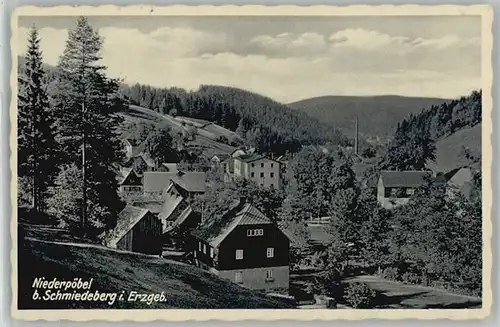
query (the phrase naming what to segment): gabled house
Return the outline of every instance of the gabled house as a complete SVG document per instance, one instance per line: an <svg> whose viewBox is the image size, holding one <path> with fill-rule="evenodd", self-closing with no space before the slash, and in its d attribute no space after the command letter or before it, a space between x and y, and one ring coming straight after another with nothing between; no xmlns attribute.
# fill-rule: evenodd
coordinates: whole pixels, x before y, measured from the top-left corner
<svg viewBox="0 0 500 327"><path fill-rule="evenodd" d="M251 204L244 201L239 201L234 203L224 214L210 217L202 222L198 228L191 233L195 237L194 252L194 260L196 265L213 273L250 289L271 290L279 290L288 292L289 286L289 255L290 241L280 228L261 212Z"/></svg>
<svg viewBox="0 0 500 327"><path fill-rule="evenodd" d="M104 239L104 244L109 247L128 251L144 253L148 254L161 255L162 249L161 238L161 223L158 218L147 209L131 206L127 206L119 213L116 226Z"/></svg>
<svg viewBox="0 0 500 327"><path fill-rule="evenodd" d="M219 154L214 154L210 159L210 161L212 168L222 167L224 171L226 171L229 164L230 158L231 158L230 154L224 153L217 153Z"/></svg>
<svg viewBox="0 0 500 327"><path fill-rule="evenodd" d="M171 180L172 183L175 184L181 195L187 200L192 199L195 195L200 195L206 192L206 172L178 172Z"/></svg>
<svg viewBox="0 0 500 327"><path fill-rule="evenodd" d="M118 175L119 192L123 194L139 194L143 192L142 180L142 176L141 176L133 170L135 169L122 167L120 169L119 177Z"/></svg>
<svg viewBox="0 0 500 327"><path fill-rule="evenodd" d="M142 174L149 171L154 171L155 169L155 165L154 160L152 160L149 156L142 152L137 155L131 158L128 165L134 169L137 173Z"/></svg>
<svg viewBox="0 0 500 327"><path fill-rule="evenodd" d="M426 184L429 178L432 178L432 172L428 171L381 171L377 183L377 202L383 207L387 209L391 209L398 206L406 204L414 193L416 189Z"/></svg>

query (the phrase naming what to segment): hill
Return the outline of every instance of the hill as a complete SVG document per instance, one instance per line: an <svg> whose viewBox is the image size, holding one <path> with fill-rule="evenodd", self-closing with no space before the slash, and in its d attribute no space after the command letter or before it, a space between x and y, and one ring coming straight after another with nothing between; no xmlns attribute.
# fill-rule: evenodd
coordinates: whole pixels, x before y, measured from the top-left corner
<svg viewBox="0 0 500 327"><path fill-rule="evenodd" d="M232 153L237 147L227 144L231 142L234 146L242 142L238 135L222 127L212 123L183 117L176 117L166 114L162 114L149 109L134 105L130 105L128 110L120 114L125 118L126 124L136 123L145 125L152 124L166 125L173 130L178 132L185 133L190 129L195 132L195 138L187 144L190 149L201 153L208 158L217 153Z"/></svg>
<svg viewBox="0 0 500 327"><path fill-rule="evenodd" d="M60 309L69 308L74 309L107 308L111 309L180 308L246 308L290 308L288 304L269 298L263 293L248 290L193 266L157 257L115 250L92 244L69 243L63 238L65 231L52 228L26 226L26 238L20 239L18 251L19 283L19 309ZM143 302L116 301L112 306L104 302L72 301L36 301L32 299L33 291L32 285L35 278L44 276L49 281L55 278L62 280L72 280L77 277L86 280L93 278L91 292L124 292L127 296L132 290L141 293L164 293L166 297L165 302L154 302L149 305ZM73 294L73 289L67 291Z"/></svg>
<svg viewBox="0 0 500 327"><path fill-rule="evenodd" d="M436 160L427 164L428 168L440 172L447 172L459 167L469 164L470 162L466 157L464 150L465 147L470 150L471 154L475 157L480 157L481 153L481 123L472 127L462 129L436 142Z"/></svg>
<svg viewBox="0 0 500 327"><path fill-rule="evenodd" d="M123 85L119 93L132 104L151 109L162 114L170 114L190 119L195 119L214 123L244 138L260 152L272 152L278 155L283 154L287 151L295 152L303 145L313 144L313 145L329 143L338 144L346 144L348 140L344 135L330 125L299 111L294 110L283 104L261 95L238 88L214 85L202 85L198 90L189 92L183 89L175 88L156 88L146 85L136 84L132 86Z"/></svg>
<svg viewBox="0 0 500 327"><path fill-rule="evenodd" d="M332 125L339 129L348 137L354 138L354 121L357 116L359 120L359 134L372 142L378 139L380 143L392 136L398 123L410 114L420 113L419 112L434 105L440 104L449 100L434 98L391 96L375 96L371 97L355 96L322 96L303 100L288 104L289 107L306 113L310 116L315 118L321 121Z"/></svg>

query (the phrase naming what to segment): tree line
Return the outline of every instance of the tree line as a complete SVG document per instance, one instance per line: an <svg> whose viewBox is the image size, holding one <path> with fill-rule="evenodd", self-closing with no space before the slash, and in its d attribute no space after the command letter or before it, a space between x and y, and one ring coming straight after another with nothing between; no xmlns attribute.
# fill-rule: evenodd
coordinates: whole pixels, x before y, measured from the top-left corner
<svg viewBox="0 0 500 327"><path fill-rule="evenodd" d="M29 216L33 219L50 216L56 219L60 225L88 237L95 237L104 230L114 227L118 211L123 207L118 195L116 174L124 154L119 136L118 128L122 122L118 113L124 110L125 106L118 93L120 81L107 77L105 67L99 64L102 39L90 25L85 17L79 17L74 28L69 31L65 50L60 57L57 67L46 77L40 45L40 38L34 25L30 32L27 52L23 60L24 66L19 71L18 114L18 172L20 208L30 208Z"/></svg>

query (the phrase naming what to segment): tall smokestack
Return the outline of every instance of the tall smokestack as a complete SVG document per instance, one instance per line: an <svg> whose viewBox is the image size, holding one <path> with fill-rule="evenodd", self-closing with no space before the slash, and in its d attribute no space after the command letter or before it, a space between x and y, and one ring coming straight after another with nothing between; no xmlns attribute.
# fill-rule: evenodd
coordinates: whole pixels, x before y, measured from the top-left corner
<svg viewBox="0 0 500 327"><path fill-rule="evenodd" d="M356 116L355 121L355 138L354 151L357 156L358 152L358 119Z"/></svg>

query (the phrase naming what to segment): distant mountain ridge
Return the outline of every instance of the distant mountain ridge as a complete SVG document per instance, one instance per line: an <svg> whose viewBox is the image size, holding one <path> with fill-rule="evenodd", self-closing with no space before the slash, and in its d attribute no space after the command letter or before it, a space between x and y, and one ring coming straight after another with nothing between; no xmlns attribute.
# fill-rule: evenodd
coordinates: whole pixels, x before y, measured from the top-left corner
<svg viewBox="0 0 500 327"><path fill-rule="evenodd" d="M306 113L310 116L329 124L339 129L349 138L353 138L355 133L354 129L356 116L359 120L359 134L369 140L374 141L383 142L392 136L396 128L398 123L411 114L416 114L435 105L450 101L449 99L418 97L410 97L391 95L383 95L381 96L324 96L307 99L287 104L289 107Z"/></svg>

